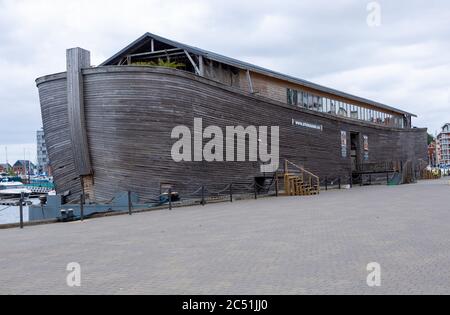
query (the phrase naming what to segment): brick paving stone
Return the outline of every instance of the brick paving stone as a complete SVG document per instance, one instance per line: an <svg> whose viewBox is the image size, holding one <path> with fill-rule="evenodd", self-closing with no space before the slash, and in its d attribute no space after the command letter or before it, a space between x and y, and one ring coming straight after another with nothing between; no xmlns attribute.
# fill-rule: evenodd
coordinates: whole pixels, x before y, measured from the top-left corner
<svg viewBox="0 0 450 315"><path fill-rule="evenodd" d="M358 187L348 190L322 192L321 196L303 197L284 197L216 204L124 216L103 218L80 222L29 227L23 229L0 230L0 294L276 294L450 294L450 187L447 180L420 181L415 185ZM66 265L71 262L79 262L82 268L82 287L70 289L66 284ZM379 262L382 268L382 287L369 288L366 283L366 265L371 262Z"/></svg>

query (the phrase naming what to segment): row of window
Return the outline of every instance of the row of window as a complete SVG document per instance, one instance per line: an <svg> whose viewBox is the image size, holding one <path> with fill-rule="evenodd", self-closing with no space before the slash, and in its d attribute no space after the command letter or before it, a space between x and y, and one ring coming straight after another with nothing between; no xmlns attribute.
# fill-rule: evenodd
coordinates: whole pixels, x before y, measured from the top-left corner
<svg viewBox="0 0 450 315"><path fill-rule="evenodd" d="M332 99L322 97L306 92L287 88L287 102L289 105L293 105L317 111L334 115L367 121L384 125L389 126L404 128L405 124L403 117L393 115L379 111L355 105Z"/></svg>

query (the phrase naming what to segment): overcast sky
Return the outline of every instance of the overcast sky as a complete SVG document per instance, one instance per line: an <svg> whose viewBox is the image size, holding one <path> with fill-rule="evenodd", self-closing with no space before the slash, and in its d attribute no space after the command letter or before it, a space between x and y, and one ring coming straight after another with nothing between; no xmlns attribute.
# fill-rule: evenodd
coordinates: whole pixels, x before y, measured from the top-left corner
<svg viewBox="0 0 450 315"><path fill-rule="evenodd" d="M153 1L148 0L126 1L100 0L0 0L0 105L1 111L0 134L0 162L5 161L5 147L8 146L9 162L25 157L35 159L35 133L42 125L35 79L40 76L65 70L65 49L77 46L90 50L93 64L99 64L147 31L185 43L246 61L409 111L419 115L414 121L415 126L426 127L434 134L445 123L450 121L450 0L377 0L381 8L381 26L366 21L375 14L374 7L366 8L372 1L358 0L266 1L262 0L192 1L187 0Z"/></svg>

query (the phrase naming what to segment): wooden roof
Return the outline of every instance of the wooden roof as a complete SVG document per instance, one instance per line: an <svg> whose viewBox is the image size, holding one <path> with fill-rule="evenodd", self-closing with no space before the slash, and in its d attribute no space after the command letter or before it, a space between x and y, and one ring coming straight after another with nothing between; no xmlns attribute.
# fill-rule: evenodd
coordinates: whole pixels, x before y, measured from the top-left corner
<svg viewBox="0 0 450 315"><path fill-rule="evenodd" d="M117 65L123 58L149 43L152 39L173 47L185 50L190 53L215 61L242 69L247 70L264 75L300 85L326 93L331 94L352 100L358 102L360 102L399 114L417 117L416 115L384 104L360 97L340 91L287 75L245 62L209 51L174 41L151 33L145 33L145 34L123 49L101 64L100 66Z"/></svg>

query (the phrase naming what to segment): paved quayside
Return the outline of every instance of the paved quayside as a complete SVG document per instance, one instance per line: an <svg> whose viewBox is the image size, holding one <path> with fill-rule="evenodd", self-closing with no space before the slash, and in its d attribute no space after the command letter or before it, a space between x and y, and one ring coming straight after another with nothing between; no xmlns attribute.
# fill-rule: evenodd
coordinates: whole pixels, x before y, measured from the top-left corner
<svg viewBox="0 0 450 315"><path fill-rule="evenodd" d="M285 197L216 204L137 214L130 216L110 217L81 222L30 227L23 229L0 230L0 293L121 294L266 294L359 294L450 294L450 187L447 180L422 181L415 185L358 187L351 190L331 191L312 197ZM371 288L366 285L367 265L372 262L379 262L382 268L382 287ZM67 263L78 262L81 266L82 283L80 288L69 288L66 283Z"/></svg>

